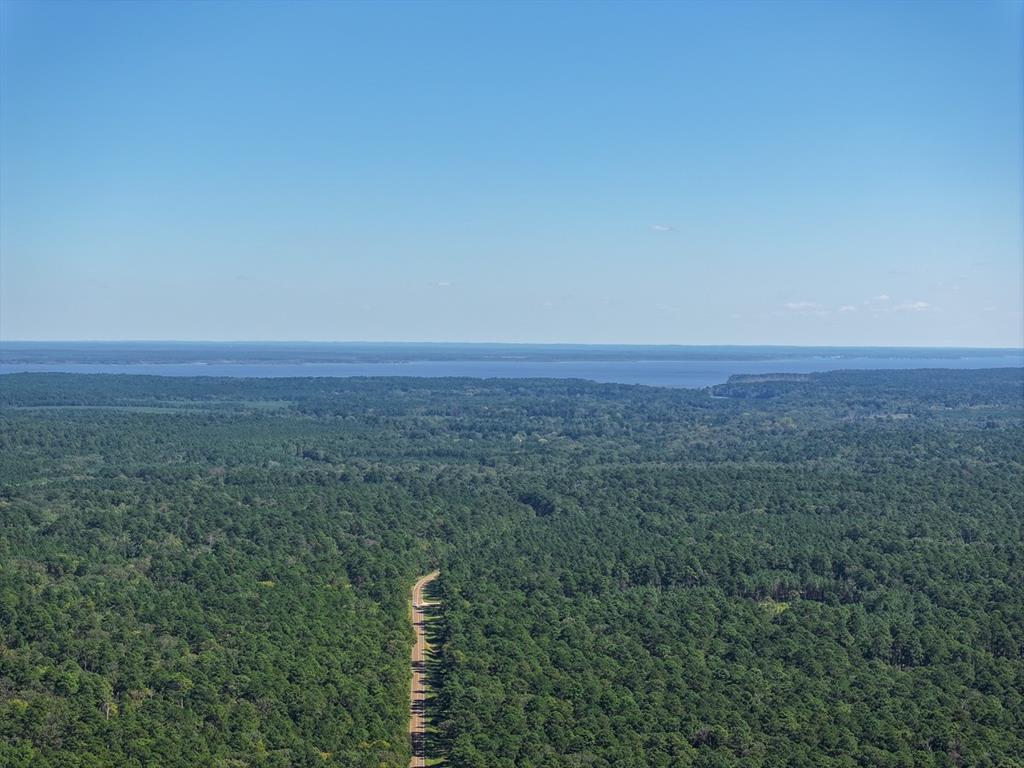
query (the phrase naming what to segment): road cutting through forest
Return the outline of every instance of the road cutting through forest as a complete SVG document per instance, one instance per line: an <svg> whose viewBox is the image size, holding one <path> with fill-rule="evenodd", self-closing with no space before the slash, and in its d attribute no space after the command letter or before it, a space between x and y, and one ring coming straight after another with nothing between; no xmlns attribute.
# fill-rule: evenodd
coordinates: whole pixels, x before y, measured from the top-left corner
<svg viewBox="0 0 1024 768"><path fill-rule="evenodd" d="M438 570L422 577L413 585L411 595L410 617L415 633L415 643L412 650L411 659L412 679L410 693L410 715L409 730L412 752L409 768L420 768L426 765L426 709L427 687L425 657L429 647L426 636L426 607L433 604L424 599L424 589L439 576Z"/></svg>

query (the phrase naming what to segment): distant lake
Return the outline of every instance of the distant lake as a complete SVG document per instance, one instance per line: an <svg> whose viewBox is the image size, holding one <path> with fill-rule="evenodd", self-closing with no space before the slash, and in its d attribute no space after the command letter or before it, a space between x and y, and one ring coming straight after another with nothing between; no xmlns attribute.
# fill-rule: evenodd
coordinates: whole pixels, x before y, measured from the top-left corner
<svg viewBox="0 0 1024 768"><path fill-rule="evenodd" d="M967 356L940 355L929 357L916 350L909 356L806 356L783 356L765 359L587 360L414 360L402 362L244 362L92 363L58 362L48 363L0 362L0 374L27 372L59 372L97 374L124 374L174 376L249 377L368 377L391 376L501 378L579 378L598 382L673 387L698 388L725 382L732 374L805 373L840 370L947 368L968 369L1023 366L1024 358L1020 352L996 352L987 356L976 351Z"/></svg>

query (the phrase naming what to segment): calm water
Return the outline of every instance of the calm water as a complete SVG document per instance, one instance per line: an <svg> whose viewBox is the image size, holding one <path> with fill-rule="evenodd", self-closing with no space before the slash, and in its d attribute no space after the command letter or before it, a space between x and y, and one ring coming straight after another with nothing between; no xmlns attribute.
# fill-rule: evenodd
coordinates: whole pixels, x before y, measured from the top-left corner
<svg viewBox="0 0 1024 768"><path fill-rule="evenodd" d="M106 373L176 376L267 377L328 377L383 376L505 378L578 378L600 382L695 388L721 383L734 374L779 373L807 373L843 369L982 368L1023 366L1024 358L1019 352L965 357L938 356L934 357L808 357L750 360L675 360L549 361L503 360L418 360L406 362L329 363L156 363L113 364L106 363L0 363L0 373L35 372Z"/></svg>

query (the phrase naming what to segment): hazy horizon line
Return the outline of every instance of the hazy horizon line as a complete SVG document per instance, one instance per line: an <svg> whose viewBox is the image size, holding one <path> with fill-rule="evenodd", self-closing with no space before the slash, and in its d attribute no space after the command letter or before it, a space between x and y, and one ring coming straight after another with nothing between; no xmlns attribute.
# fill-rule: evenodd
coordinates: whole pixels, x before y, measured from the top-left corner
<svg viewBox="0 0 1024 768"><path fill-rule="evenodd" d="M382 340L241 339L143 339L122 338L118 339L0 339L0 346L7 344L245 344L285 345L290 344L312 345L316 344L333 345L402 345L469 346L581 347L701 348L817 348L840 349L943 349L984 350L1024 352L1024 346L956 345L817 344L767 343L660 343L638 342L540 342L528 341Z"/></svg>

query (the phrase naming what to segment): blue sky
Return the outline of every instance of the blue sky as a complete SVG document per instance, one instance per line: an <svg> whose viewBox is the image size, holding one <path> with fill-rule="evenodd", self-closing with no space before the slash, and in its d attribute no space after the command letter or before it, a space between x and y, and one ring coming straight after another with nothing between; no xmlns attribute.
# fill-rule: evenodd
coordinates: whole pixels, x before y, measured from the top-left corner
<svg viewBox="0 0 1024 768"><path fill-rule="evenodd" d="M1022 342L1022 4L1018 3L520 3L4 3L0 7L0 339L258 339L1020 346Z"/></svg>

